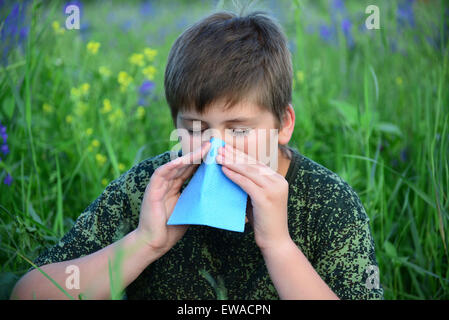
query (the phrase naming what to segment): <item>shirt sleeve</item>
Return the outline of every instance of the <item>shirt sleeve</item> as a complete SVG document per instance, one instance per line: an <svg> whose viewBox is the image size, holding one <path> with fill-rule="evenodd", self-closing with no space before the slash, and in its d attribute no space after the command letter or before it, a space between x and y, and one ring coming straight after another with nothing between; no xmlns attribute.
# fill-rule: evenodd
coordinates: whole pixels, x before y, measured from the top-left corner
<svg viewBox="0 0 449 320"><path fill-rule="evenodd" d="M34 264L38 266L75 259L95 252L118 240L131 231L131 209L127 189L132 177L133 168L110 183L105 189L79 216L72 227L60 240L56 245L47 249L34 260Z"/></svg>
<svg viewBox="0 0 449 320"><path fill-rule="evenodd" d="M339 298L344 299L364 300L371 299L383 299L383 289L379 280L379 271L375 255L374 242L370 230L369 219L357 195L351 189L352 193L350 202L346 199L339 201L330 213L324 226L319 233L319 249L314 261L314 266L316 271Z"/></svg>

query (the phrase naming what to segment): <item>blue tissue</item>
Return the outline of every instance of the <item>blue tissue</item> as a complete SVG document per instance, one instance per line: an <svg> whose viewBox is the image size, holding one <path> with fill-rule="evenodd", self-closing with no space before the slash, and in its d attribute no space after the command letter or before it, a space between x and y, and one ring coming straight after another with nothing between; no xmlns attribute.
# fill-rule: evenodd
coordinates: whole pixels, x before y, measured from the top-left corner
<svg viewBox="0 0 449 320"><path fill-rule="evenodd" d="M216 163L215 159L219 147L225 145L224 141L218 138L212 137L211 141L211 146L205 162L202 162L181 194L175 206L174 210L167 223L169 225L203 225L233 231L244 232L247 198L247 193L241 188L227 177L222 171L221 165Z"/></svg>

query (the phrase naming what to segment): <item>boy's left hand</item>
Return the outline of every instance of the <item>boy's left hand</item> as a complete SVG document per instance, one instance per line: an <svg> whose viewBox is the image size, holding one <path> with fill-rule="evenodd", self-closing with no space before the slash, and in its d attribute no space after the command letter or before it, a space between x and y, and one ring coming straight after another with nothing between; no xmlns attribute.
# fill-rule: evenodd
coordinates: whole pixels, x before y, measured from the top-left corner
<svg viewBox="0 0 449 320"><path fill-rule="evenodd" d="M231 180L242 188L250 196L252 207L252 216L248 217L254 229L256 243L262 251L277 247L286 242L290 241L290 237L288 229L287 211L288 193L289 185L285 178L265 164L234 148L227 143L224 147L219 147L216 162L222 165L223 173Z"/></svg>

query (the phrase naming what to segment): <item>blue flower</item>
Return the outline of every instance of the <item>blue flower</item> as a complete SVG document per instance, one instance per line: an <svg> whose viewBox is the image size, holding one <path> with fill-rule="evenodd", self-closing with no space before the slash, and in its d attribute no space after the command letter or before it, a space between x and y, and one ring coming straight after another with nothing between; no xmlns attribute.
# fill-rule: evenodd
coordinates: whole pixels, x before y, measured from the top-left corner
<svg viewBox="0 0 449 320"><path fill-rule="evenodd" d="M337 11L345 11L346 9L345 5L343 0L333 0L332 3L332 8L336 10Z"/></svg>
<svg viewBox="0 0 449 320"><path fill-rule="evenodd" d="M140 6L140 13L145 16L153 16L155 12L153 4L151 1L144 1Z"/></svg>
<svg viewBox="0 0 449 320"><path fill-rule="evenodd" d="M404 0L398 4L396 14L398 23L400 27L403 27L407 24L411 26L411 27L415 27L415 20L413 8L414 0Z"/></svg>
<svg viewBox="0 0 449 320"><path fill-rule="evenodd" d="M5 155L6 155L10 152L9 148L7 144L7 140L8 136L6 132L6 126L3 126L0 121L0 136L3 141L3 143L1 147L0 146L0 151ZM10 186L12 182L12 178L10 174L7 174L6 178L4 180L4 184L6 184L9 186ZM1 161L2 161L1 157L0 160Z"/></svg>
<svg viewBox="0 0 449 320"><path fill-rule="evenodd" d="M11 175L8 173L3 182L5 182L3 183L9 186L11 185L12 181L13 180Z"/></svg>
<svg viewBox="0 0 449 320"><path fill-rule="evenodd" d="M155 84L155 83L149 80L144 80L140 87L139 88L139 99L138 101L139 105L147 105L148 103L148 101L147 101L150 96L154 92Z"/></svg>
<svg viewBox="0 0 449 320"><path fill-rule="evenodd" d="M354 42L351 31L352 25L351 21L347 18L344 18L341 23L341 25L342 31L345 37L347 44L349 47L353 47L354 46Z"/></svg>
<svg viewBox="0 0 449 320"><path fill-rule="evenodd" d="M406 147L404 148L400 151L400 159L402 162L406 162L408 158L408 148Z"/></svg>
<svg viewBox="0 0 449 320"><path fill-rule="evenodd" d="M17 48L23 50L22 44L28 35L29 28L27 24L29 22L26 16L26 12L30 1L28 0L13 5L12 8L2 2L0 5L1 8L0 13L0 20L3 24L0 30L0 45L1 61L4 65L8 65L8 59L11 51Z"/></svg>
<svg viewBox="0 0 449 320"><path fill-rule="evenodd" d="M9 148L7 144L3 144L0 149L3 154L6 155L10 152Z"/></svg>
<svg viewBox="0 0 449 320"><path fill-rule="evenodd" d="M334 36L334 32L333 31L329 26L325 25L321 25L319 28L319 33L321 38L326 41L330 41L332 40Z"/></svg>
<svg viewBox="0 0 449 320"><path fill-rule="evenodd" d="M142 84L139 89L139 93L142 95L146 96L150 94L154 90L155 86L155 83L151 81L147 80L144 80Z"/></svg>

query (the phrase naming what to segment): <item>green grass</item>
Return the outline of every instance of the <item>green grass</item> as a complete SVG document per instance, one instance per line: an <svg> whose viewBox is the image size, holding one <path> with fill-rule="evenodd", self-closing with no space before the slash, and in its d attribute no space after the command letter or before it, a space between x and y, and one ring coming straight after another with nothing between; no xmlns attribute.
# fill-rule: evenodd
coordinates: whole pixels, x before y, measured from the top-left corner
<svg viewBox="0 0 449 320"><path fill-rule="evenodd" d="M370 1L349 1L346 5L352 19L355 48L349 48L340 30L334 44L321 40L317 30L309 32L308 23L331 22L327 1L280 1L285 13L281 23L293 45L294 82L293 103L296 114L296 128L290 144L297 147L303 154L339 174L358 192L369 216L386 299L449 299L449 209L449 161L449 79L448 70L449 48L430 44L427 37L444 38L442 24L438 22L444 12L443 1L415 2L415 25L401 28L396 19L397 1L377 1L381 11L381 30L359 30L357 26L365 21L364 9ZM7 298L13 285L31 266L23 257L32 260L46 247L53 245L70 228L77 217L103 190L108 183L142 160L168 150L172 145L168 138L173 127L168 107L164 99L163 78L167 56L173 42L184 28L183 17L190 23L209 13L214 7L200 2L196 4L163 7L161 12L150 19L142 19L136 2L119 7L117 3L85 3L83 16L90 24L90 30L83 39L78 31L65 30L64 34L55 34L51 22L58 21L63 27L62 2L47 4L35 2L30 14L31 27L24 50L13 51L8 65L0 68L0 121L8 127L8 144L11 151L0 163L0 276L1 298ZM145 78L140 67L130 64L129 57L149 46L159 52L153 61L146 64L155 66L155 96L142 117L138 116L138 87ZM128 89L121 91L117 79L119 71L125 71L134 78ZM84 96L71 97L71 88L79 88L85 82L91 86ZM101 43L97 55L89 54L86 45L91 40ZM104 99L110 99L112 112L101 113ZM111 75L107 78L98 72L100 65L109 68ZM11 186L4 185L5 171L14 178ZM124 32L122 25L132 19L131 30ZM109 118L118 109L124 114L118 119ZM121 298L120 288L114 287L113 298ZM204 274L211 285L216 286L215 280ZM53 108L44 111L44 104ZM111 270L120 270L114 263ZM96 139L99 146L91 146Z"/></svg>

